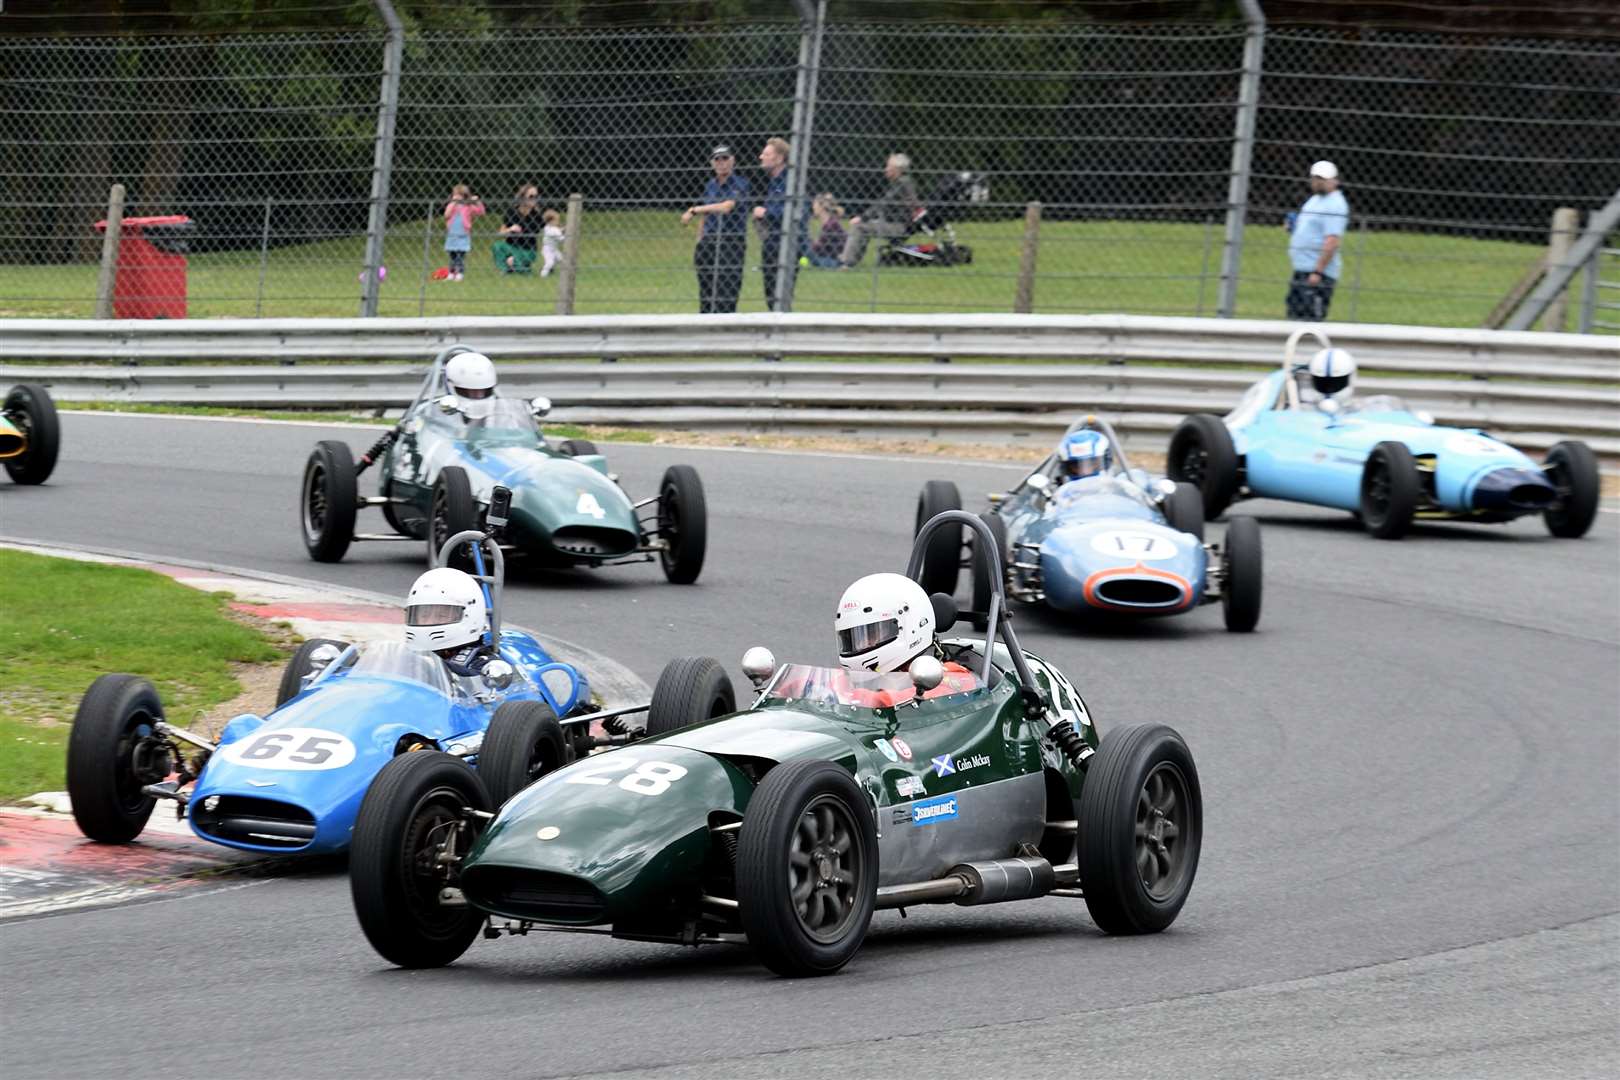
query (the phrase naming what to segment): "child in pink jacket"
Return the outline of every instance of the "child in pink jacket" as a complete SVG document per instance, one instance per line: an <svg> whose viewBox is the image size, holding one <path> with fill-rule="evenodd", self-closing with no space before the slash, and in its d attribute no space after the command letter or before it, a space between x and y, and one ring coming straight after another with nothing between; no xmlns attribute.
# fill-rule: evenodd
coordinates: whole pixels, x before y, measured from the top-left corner
<svg viewBox="0 0 1620 1080"><path fill-rule="evenodd" d="M443 210L447 233L444 247L449 256L449 280L463 281L466 256L470 250L473 219L484 214L485 210L481 197L470 193L470 188L465 184L458 184L453 188L452 197Z"/></svg>

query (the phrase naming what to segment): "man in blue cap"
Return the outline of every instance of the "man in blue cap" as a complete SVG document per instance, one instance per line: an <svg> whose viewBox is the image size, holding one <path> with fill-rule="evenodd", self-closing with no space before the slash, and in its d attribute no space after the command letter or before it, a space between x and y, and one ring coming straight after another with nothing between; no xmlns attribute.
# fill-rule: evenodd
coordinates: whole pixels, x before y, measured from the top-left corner
<svg viewBox="0 0 1620 1080"><path fill-rule="evenodd" d="M710 159L714 174L705 185L701 203L688 208L681 216L682 224L688 224L695 215L703 219L694 253L700 299L700 313L735 313L740 292L746 255L748 208L750 186L747 180L734 173L735 158L730 146L720 145L712 150Z"/></svg>

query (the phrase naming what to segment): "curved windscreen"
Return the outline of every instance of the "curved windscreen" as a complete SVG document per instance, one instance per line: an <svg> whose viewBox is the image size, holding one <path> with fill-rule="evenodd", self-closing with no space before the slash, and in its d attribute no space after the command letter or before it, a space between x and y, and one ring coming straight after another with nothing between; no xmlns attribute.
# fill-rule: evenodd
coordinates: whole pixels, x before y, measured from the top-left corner
<svg viewBox="0 0 1620 1080"><path fill-rule="evenodd" d="M533 447L538 445L540 436L529 403L520 399L498 398L493 402L490 414L484 418L467 421L465 437L469 443L481 446L520 446Z"/></svg>
<svg viewBox="0 0 1620 1080"><path fill-rule="evenodd" d="M1342 411L1346 413L1367 413L1408 412L1412 411L1403 398L1395 395L1380 394L1363 397L1354 397L1344 404Z"/></svg>
<svg viewBox="0 0 1620 1080"><path fill-rule="evenodd" d="M903 671L884 673L851 672L841 667L824 667L794 664L784 666L765 695L771 699L863 708L888 708L907 703L916 697L916 688L909 673ZM928 700L968 692L981 687L977 676L950 664L944 681L924 695Z"/></svg>
<svg viewBox="0 0 1620 1080"><path fill-rule="evenodd" d="M349 675L365 674L406 680L423 684L448 696L451 692L451 684L443 663L434 654L417 652L398 642L377 642L358 646L358 657L346 668Z"/></svg>

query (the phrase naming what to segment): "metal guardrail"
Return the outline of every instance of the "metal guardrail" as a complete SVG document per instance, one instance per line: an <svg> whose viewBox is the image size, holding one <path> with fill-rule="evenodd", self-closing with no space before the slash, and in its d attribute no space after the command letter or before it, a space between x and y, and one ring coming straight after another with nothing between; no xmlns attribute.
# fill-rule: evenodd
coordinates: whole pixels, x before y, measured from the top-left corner
<svg viewBox="0 0 1620 1080"><path fill-rule="evenodd" d="M1128 442L1161 438L1188 412L1226 412L1256 375L1230 368L1278 363L1289 323L1110 316L1005 316L744 315L331 320L236 320L138 323L16 319L1 324L0 357L120 360L124 364L0 366L0 384L28 377L70 400L191 403L256 407L378 407L403 405L416 392L424 360L443 345L466 342L502 358L503 383L513 393L544 393L554 401L556 421L761 431L881 432L945 438L1053 438L1081 411L1100 410L1115 416ZM1325 327L1336 343L1355 350L1363 367L1400 374L1364 377L1364 391L1400 394L1444 423L1487 428L1533 450L1566 437L1583 437L1603 456L1620 458L1620 340L1556 334L1349 325ZM950 363L764 362L761 355L951 357ZM149 361L221 358L279 360L276 364L172 365ZM962 357L1108 360L1086 363L961 363ZM366 358L370 363L297 363L315 357ZM669 358L655 362L600 362L629 356ZM748 358L728 361L684 359L691 356ZM420 362L412 366L388 362L402 355ZM582 356L595 357L594 363L557 362ZM508 357L544 358L549 362L512 362Z"/></svg>

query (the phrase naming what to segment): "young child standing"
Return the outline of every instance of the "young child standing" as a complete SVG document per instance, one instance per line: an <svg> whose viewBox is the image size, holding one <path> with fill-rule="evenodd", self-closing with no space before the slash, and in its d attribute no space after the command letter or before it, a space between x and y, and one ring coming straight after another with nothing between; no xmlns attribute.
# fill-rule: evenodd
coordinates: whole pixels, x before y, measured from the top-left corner
<svg viewBox="0 0 1620 1080"><path fill-rule="evenodd" d="M446 236L444 247L449 256L449 280L463 281L466 255L470 250L473 219L484 214L485 210L481 197L471 193L467 184L454 185L451 199L444 208L444 218L446 226Z"/></svg>
<svg viewBox="0 0 1620 1080"><path fill-rule="evenodd" d="M541 277L549 276L560 257L559 249L564 233L559 224L560 219L556 209L547 209L543 215L544 226L542 232L542 264Z"/></svg>

